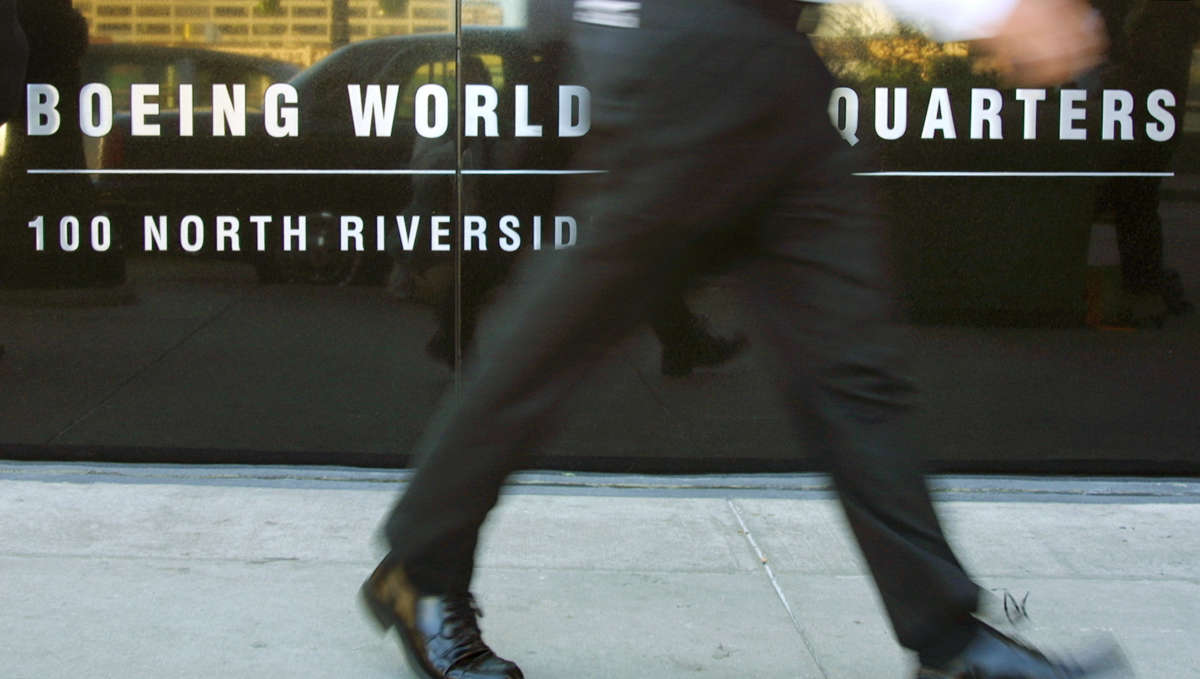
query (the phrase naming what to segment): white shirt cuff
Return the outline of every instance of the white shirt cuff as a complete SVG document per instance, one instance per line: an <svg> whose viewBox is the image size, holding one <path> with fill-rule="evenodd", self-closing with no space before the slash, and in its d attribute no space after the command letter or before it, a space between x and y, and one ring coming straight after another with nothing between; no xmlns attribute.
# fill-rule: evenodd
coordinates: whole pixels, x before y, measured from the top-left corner
<svg viewBox="0 0 1200 679"><path fill-rule="evenodd" d="M898 19L910 22L926 31L933 39L944 42L985 38L993 35L1016 7L1018 0L882 0ZM841 0L817 0L823 2L838 2Z"/></svg>

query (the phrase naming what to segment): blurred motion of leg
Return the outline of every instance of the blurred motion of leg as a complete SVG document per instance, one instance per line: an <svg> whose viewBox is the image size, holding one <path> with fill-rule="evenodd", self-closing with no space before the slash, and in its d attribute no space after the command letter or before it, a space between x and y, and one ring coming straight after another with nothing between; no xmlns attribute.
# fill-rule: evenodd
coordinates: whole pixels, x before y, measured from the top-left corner
<svg viewBox="0 0 1200 679"><path fill-rule="evenodd" d="M895 321L884 263L882 222L864 180L852 179L855 161L829 123L826 107L833 80L788 12L767 11L777 0L648 0L641 2L577 1L570 46L592 95L592 128L574 162L580 167L606 169L599 186L569 198L567 214L589 214L592 230L577 246L548 256L481 329L477 362L468 367L460 398L448 400L416 446L417 470L385 525L390 552L363 588L364 600L381 625L398 627L411 664L426 677L520 677L519 671L481 644L468 609L478 534L507 477L544 442L566 397L610 346L661 308L667 295L719 262L693 257L695 246L716 236L740 242L736 251L750 253L742 274L762 350L787 406L830 468L849 521L869 565L900 644L916 652L927 675L979 679L1064 679L1089 676L989 632L974 616L980 590L964 571L942 534L917 457L904 432L912 389L890 336ZM453 630L449 653L429 633L443 627ZM471 658L466 669L444 665L447 657Z"/></svg>
<svg viewBox="0 0 1200 679"><path fill-rule="evenodd" d="M922 473L922 459L912 447L907 429L914 387L905 376L906 363L893 336L897 326L884 259L881 216L873 210L867 181L851 178L853 154L839 153L823 166L796 169L794 186L782 194L775 210L760 226L758 256L745 265L747 302L769 375L774 376L809 450L815 451L831 473L849 524L874 579L897 639L919 657L918 679L1062 679L1130 675L1123 656L1115 646L1102 645L1088 650L1080 660L1058 660L998 632L974 617L980 592L946 542Z"/></svg>

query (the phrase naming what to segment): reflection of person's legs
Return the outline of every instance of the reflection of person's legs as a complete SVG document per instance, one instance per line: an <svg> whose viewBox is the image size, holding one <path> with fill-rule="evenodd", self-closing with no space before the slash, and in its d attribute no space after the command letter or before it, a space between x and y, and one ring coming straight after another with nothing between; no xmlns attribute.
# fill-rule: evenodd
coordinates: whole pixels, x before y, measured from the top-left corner
<svg viewBox="0 0 1200 679"><path fill-rule="evenodd" d="M775 375L809 451L816 454L833 475L843 507L876 582L898 638L904 646L933 656L955 653L965 644L979 592L948 547L931 504L919 460L909 445L903 428L912 388L900 372L904 367L891 336L894 321L882 253L882 222L872 210L867 181L850 179L846 153L830 167L800 169L795 187L783 193L777 207L760 228L761 253L746 266L748 305L760 330L771 375Z"/></svg>
<svg viewBox="0 0 1200 679"><path fill-rule="evenodd" d="M455 361L455 327L460 328L462 353L465 357L471 349L477 323L495 289L503 283L508 274L510 263L507 258L490 254L474 256L464 258L457 291L459 299L456 303L456 287L453 280L449 280L439 289L437 298L434 302L434 313L437 329L426 345L426 352L433 358L453 368Z"/></svg>
<svg viewBox="0 0 1200 679"><path fill-rule="evenodd" d="M1182 313L1189 308L1177 279L1170 276L1164 265L1164 243L1162 223L1159 212L1160 179L1124 178L1113 181L1108 187L1114 212L1114 227L1117 237L1123 290L1134 296L1134 321L1142 321L1141 313L1149 313L1152 317L1164 313ZM1143 311L1140 306L1146 306L1150 311Z"/></svg>
<svg viewBox="0 0 1200 679"><path fill-rule="evenodd" d="M1105 83L1107 87L1131 91L1136 99L1145 100L1153 91L1167 88L1179 102L1187 101L1194 47L1200 36L1200 6L1186 2L1132 2L1128 0L1094 0L1104 13L1113 43ZM1142 299L1134 301L1134 321L1139 320L1139 305L1155 315L1161 314L1163 303L1168 313L1184 313L1192 307L1184 298L1177 272L1164 269L1163 225L1159 213L1161 178L1120 178L1107 184L1107 200L1113 206L1124 291ZM1131 166L1146 171L1168 170L1183 136L1178 133L1168 140L1134 144L1129 161Z"/></svg>
<svg viewBox="0 0 1200 679"><path fill-rule="evenodd" d="M1161 221L1158 214L1159 189L1160 179L1127 178L1114 181L1109 188L1113 192L1112 203L1114 207L1115 227L1121 259L1122 282L1127 291L1137 294L1162 292L1163 282L1163 241Z"/></svg>

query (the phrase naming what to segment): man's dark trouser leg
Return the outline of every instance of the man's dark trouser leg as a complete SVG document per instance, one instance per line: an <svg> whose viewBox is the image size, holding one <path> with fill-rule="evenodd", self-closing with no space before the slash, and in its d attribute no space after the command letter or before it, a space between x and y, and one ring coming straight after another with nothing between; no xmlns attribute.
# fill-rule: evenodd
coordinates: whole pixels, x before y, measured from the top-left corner
<svg viewBox="0 0 1200 679"><path fill-rule="evenodd" d="M956 653L968 640L970 616L978 604L978 591L947 544L932 505L919 458L912 449L905 429L913 386L903 375L904 362L893 336L897 332L883 249L882 221L872 208L870 179L855 179L835 156L831 164L782 193L776 207L761 227L761 250L745 270L747 300L768 366L803 437L802 445L832 473L845 514L869 566L899 641L906 647L931 654Z"/></svg>
<svg viewBox="0 0 1200 679"><path fill-rule="evenodd" d="M592 146L601 148L612 184L583 213L597 215L586 234L502 316L493 342L481 345L480 363L458 406L444 411L419 445L420 467L386 527L394 554L412 568L419 583L446 589L469 584L477 532L507 475L550 427L554 408L608 344L641 320L658 300L645 294L679 278L687 245L725 225L756 223L748 234L759 254L747 273L769 356L788 378L782 387L797 418L816 422L820 449L833 471L849 519L872 570L901 644L919 650L943 641L974 610L978 591L954 558L941 533L920 471L899 430L906 384L896 374L883 333L890 319L882 272L879 224L858 188L828 178L846 171L827 164L836 147L824 108L831 82L809 45L743 5L722 0L655 0L646 2L640 30L582 27L573 43L588 68L593 92Z"/></svg>
<svg viewBox="0 0 1200 679"><path fill-rule="evenodd" d="M385 527L394 555L402 559L417 585L430 590L464 590L470 580L479 525L496 501L503 481L552 429L552 417L571 389L614 341L645 318L653 299L646 291L661 287L656 266L640 257L611 258L581 251L543 264L547 268L532 277L513 300L502 300L494 322L483 324L476 363L467 365L469 373L459 400L450 396L416 447L417 471Z"/></svg>

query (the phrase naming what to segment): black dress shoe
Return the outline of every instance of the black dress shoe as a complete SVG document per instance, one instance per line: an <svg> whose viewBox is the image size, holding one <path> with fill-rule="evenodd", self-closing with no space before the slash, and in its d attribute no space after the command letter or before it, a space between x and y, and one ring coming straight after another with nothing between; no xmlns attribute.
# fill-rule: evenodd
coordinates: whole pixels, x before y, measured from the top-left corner
<svg viewBox="0 0 1200 679"><path fill-rule="evenodd" d="M411 584L400 563L386 558L375 570L362 587L361 594L368 610L383 629L396 628L404 651L412 669L423 679L523 679L523 674L515 664L496 655L482 640L477 620L480 613L471 594L467 593L436 596L422 594Z"/></svg>
<svg viewBox="0 0 1200 679"><path fill-rule="evenodd" d="M916 679L1091 679L1133 677L1132 673L1122 653L1114 646L1097 649L1086 659L1069 661L1052 659L1034 649L1006 636L991 628L980 624L977 632L965 648L956 656L948 661L935 665L924 665L917 670Z"/></svg>
<svg viewBox="0 0 1200 679"><path fill-rule="evenodd" d="M1182 315L1194 311L1194 305L1186 299L1184 289L1179 272L1174 269L1167 269L1164 274L1163 299L1166 305L1168 313L1172 315Z"/></svg>

